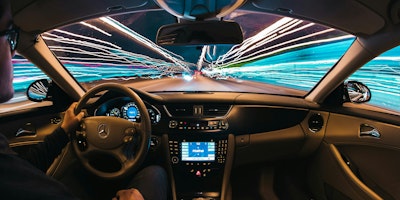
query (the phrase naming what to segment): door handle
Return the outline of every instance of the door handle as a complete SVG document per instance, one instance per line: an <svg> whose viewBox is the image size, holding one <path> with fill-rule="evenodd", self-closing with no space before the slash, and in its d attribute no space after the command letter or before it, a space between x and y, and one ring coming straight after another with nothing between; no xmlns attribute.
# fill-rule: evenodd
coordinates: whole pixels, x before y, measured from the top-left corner
<svg viewBox="0 0 400 200"><path fill-rule="evenodd" d="M36 129L31 123L27 123L23 128L19 128L17 131L15 135L16 137L27 136L35 136L36 134Z"/></svg>
<svg viewBox="0 0 400 200"><path fill-rule="evenodd" d="M360 127L360 137L367 137L380 138L381 135L378 130L374 127L370 125L366 124L361 124Z"/></svg>

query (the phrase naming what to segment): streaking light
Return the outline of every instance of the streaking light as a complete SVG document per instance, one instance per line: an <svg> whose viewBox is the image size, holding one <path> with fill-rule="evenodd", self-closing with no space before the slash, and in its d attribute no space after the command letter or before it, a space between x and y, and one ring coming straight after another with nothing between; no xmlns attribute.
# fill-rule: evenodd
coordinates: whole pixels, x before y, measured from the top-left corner
<svg viewBox="0 0 400 200"><path fill-rule="evenodd" d="M144 37L126 26L110 17L103 17L99 19L108 24L114 28L127 35L138 42L144 45L148 48L156 52L175 63L177 66L182 67L183 71L190 71L184 62L182 57L171 52L157 45L153 42L145 37ZM175 57L179 57L179 59L177 58Z"/></svg>
<svg viewBox="0 0 400 200"><path fill-rule="evenodd" d="M193 80L193 76L185 74L184 73L183 78L184 80L189 81Z"/></svg>
<svg viewBox="0 0 400 200"><path fill-rule="evenodd" d="M88 27L98 31L101 33L103 33L105 35L111 37L109 36L113 36L111 34L95 26L85 22L80 22L81 24Z"/></svg>

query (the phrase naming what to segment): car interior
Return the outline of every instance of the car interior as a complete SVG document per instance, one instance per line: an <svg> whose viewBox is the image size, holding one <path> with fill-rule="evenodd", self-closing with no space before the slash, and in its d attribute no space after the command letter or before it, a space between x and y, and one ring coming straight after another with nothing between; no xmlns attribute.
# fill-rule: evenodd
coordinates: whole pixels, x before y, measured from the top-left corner
<svg viewBox="0 0 400 200"><path fill-rule="evenodd" d="M338 199L400 199L400 64L400 51L396 48L400 43L400 1L396 0L189 0L11 0L14 23L20 30L16 55L13 60L16 95L11 101L0 105L0 132L7 137L13 150L20 153L42 142L44 138L59 126L65 111L72 102L79 102L74 113L85 112L85 117L69 143L48 170L46 174L65 184L79 199L111 199L130 179L136 172L146 166L160 165L168 172L169 200L204 200L313 199L329 200ZM281 71L276 69L288 62L291 67ZM311 66L322 70L315 73ZM322 47L328 50L318 54ZM265 82L267 75L273 81ZM363 66L371 67L365 72Z"/></svg>

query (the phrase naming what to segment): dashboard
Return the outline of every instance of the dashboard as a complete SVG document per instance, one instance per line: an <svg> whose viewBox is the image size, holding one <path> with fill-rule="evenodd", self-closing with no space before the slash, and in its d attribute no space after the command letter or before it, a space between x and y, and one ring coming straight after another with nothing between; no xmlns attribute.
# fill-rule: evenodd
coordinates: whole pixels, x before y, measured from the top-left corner
<svg viewBox="0 0 400 200"><path fill-rule="evenodd" d="M183 168L182 164L197 162L188 160L204 159L215 159L210 166L217 167L224 163L227 143L232 142L229 137L233 137L233 145L237 147L235 154L238 159L235 164L240 165L268 160L289 155L303 155L317 148L323 134L314 134L319 131L309 131L315 126L319 127L326 123L327 113L311 111L302 99L290 97L278 97L271 95L216 92L208 94L166 92L150 93L135 91L145 104L151 120L152 143L157 144L152 149L167 148L170 161L175 168ZM134 122L141 122L141 114L138 108L138 104L132 99L112 91L108 91L91 104L87 110L92 116L110 116L122 118ZM194 154L188 153L198 146L203 154ZM259 152L265 152L262 158L258 157ZM183 151L189 154L181 155ZM208 146L215 151L209 150Z"/></svg>
<svg viewBox="0 0 400 200"><path fill-rule="evenodd" d="M140 122L141 120L141 116L140 112L136 103L131 99L127 97L118 97L120 98L115 98L105 102L98 106L94 113L94 116L112 116L126 119L133 122ZM152 124L156 124L160 122L161 118L161 114L159 110L153 106L145 102L146 107L149 114L150 118Z"/></svg>
<svg viewBox="0 0 400 200"><path fill-rule="evenodd" d="M146 159L147 163L163 165L173 177L172 189L176 199L220 199L227 190L227 181L233 167L266 162L279 159L306 155L318 148L324 134L323 130L311 131L311 125L316 125L326 124L327 113L309 110L302 99L289 97L277 97L272 95L216 92L212 93L190 93L168 92L150 93L135 91L145 105L151 121L151 133L149 150ZM140 123L143 115L139 109L139 104L131 98L114 91L108 91L92 101L88 106L86 110L89 116L105 116L116 117ZM92 163L99 163L103 164L103 160L97 159L97 155L92 157ZM104 166L112 166L113 161L107 162Z"/></svg>

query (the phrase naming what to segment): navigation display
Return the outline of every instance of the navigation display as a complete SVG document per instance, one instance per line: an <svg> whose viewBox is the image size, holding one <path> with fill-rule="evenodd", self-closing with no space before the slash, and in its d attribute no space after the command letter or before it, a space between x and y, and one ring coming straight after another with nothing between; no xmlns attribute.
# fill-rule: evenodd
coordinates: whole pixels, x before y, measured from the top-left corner
<svg viewBox="0 0 400 200"><path fill-rule="evenodd" d="M182 161L214 161L215 159L215 142L182 142L181 145Z"/></svg>

